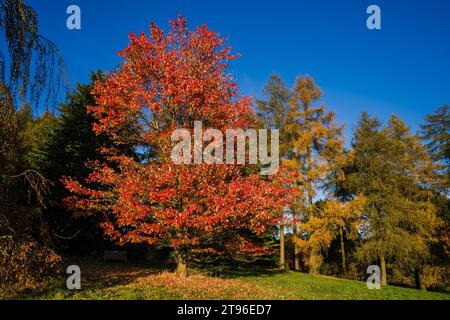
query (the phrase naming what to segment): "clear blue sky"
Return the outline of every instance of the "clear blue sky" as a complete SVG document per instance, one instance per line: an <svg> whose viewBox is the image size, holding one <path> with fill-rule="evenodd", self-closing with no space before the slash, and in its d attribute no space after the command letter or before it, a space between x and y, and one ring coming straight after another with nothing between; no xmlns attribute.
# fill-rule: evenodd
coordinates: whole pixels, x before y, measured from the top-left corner
<svg viewBox="0 0 450 320"><path fill-rule="evenodd" d="M263 86L272 72L278 72L290 86L298 74L311 74L324 92L324 102L337 113L339 121L346 124L348 135L359 113L365 110L385 121L392 112L397 114L416 129L425 115L445 103L450 103L450 0L424 1L397 0L393 1L338 0L318 0L312 1L290 0L230 0L224 1L202 0L130 0L124 1L82 0L24 0L38 12L40 33L54 41L60 49L65 60L71 83L87 81L89 72L97 69L110 70L120 62L116 52L127 45L129 32L148 31L149 22L153 22L167 29L167 21L181 13L185 16L190 27L205 24L229 38L228 43L242 56L230 66L230 70L237 78L243 94L260 97ZM79 4L82 14L82 30L69 31L66 27L66 8L71 4ZM381 7L382 30L368 30L366 26L366 9L372 3Z"/></svg>

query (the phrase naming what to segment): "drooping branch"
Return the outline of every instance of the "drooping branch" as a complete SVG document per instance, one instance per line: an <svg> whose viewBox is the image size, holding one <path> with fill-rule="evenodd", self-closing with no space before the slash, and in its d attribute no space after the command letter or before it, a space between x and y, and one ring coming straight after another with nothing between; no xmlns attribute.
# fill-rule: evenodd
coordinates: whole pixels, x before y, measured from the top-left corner
<svg viewBox="0 0 450 320"><path fill-rule="evenodd" d="M29 184L28 196L29 202L31 199L31 195L34 194L39 204L46 208L45 201L44 201L46 197L50 191L49 187L54 184L47 179L38 172L34 170L27 170L17 175L11 176L11 178L23 178Z"/></svg>
<svg viewBox="0 0 450 320"><path fill-rule="evenodd" d="M6 53L0 51L0 80L7 81L15 102L19 102L22 105L29 103L37 110L43 96L44 104L47 110L55 106L61 88L68 88L63 59L60 54L59 50L53 42L38 34L38 21L36 12L30 7L24 4L22 0L0 0L0 32L4 34L8 49ZM8 77L6 74L8 69Z"/></svg>

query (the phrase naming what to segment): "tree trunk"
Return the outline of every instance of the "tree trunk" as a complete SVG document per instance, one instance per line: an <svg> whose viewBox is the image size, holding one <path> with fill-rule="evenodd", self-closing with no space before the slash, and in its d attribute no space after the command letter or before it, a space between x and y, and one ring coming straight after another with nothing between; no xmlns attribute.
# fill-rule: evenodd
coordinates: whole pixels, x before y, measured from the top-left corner
<svg viewBox="0 0 450 320"><path fill-rule="evenodd" d="M385 258L383 254L380 259L381 265L381 286L387 286L387 282L386 267Z"/></svg>
<svg viewBox="0 0 450 320"><path fill-rule="evenodd" d="M297 236L297 228L295 227L295 223L294 221L293 231L294 249L294 270L299 272L300 268L299 253L298 246L295 241ZM295 211L293 211L293 218L295 221Z"/></svg>
<svg viewBox="0 0 450 320"><path fill-rule="evenodd" d="M280 270L285 271L286 271L285 254L285 240L284 229L284 225L280 225L280 260L279 264Z"/></svg>
<svg viewBox="0 0 450 320"><path fill-rule="evenodd" d="M177 276L186 277L188 276L188 267L184 257L183 257L177 252L175 252L177 264L176 271Z"/></svg>
<svg viewBox="0 0 450 320"><path fill-rule="evenodd" d="M313 216L313 186L311 178L309 176L312 170L312 161L311 156L312 154L311 149L312 149L310 144L307 148L306 159L307 164L306 171L306 175L308 176L306 185L307 187L307 209L308 215L307 220L311 219ZM309 272L314 274L318 273L317 266L313 266L315 267L310 267L310 268ZM306 111L305 113L305 121L307 121Z"/></svg>
<svg viewBox="0 0 450 320"><path fill-rule="evenodd" d="M150 246L149 245L144 248L145 252L145 261L151 261L155 259L155 253L154 249Z"/></svg>
<svg viewBox="0 0 450 320"><path fill-rule="evenodd" d="M308 176L307 185L307 200L308 206L307 210L308 210L309 219L312 218L313 212L313 181ZM307 149L306 157L307 159L307 163L306 174L309 175L312 169L312 160L311 158L312 154L311 150L311 146L308 146Z"/></svg>
<svg viewBox="0 0 450 320"><path fill-rule="evenodd" d="M339 228L340 238L341 251L342 263L342 271L344 275L346 272L346 264L345 249L343 233L343 229L341 225Z"/></svg>
<svg viewBox="0 0 450 320"><path fill-rule="evenodd" d="M296 271L300 271L300 265L299 252L298 247L295 243L294 248L294 270Z"/></svg>
<svg viewBox="0 0 450 320"><path fill-rule="evenodd" d="M426 291L426 287L422 280L421 279L420 275L420 271L417 267L414 272L415 282L416 288L420 290Z"/></svg>

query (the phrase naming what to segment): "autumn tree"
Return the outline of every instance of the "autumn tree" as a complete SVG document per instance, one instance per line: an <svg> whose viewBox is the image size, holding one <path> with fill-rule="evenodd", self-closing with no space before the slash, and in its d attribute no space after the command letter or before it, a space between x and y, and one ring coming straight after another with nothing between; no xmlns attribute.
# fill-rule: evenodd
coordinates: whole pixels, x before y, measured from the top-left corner
<svg viewBox="0 0 450 320"><path fill-rule="evenodd" d="M360 195L349 201L345 202L338 199L327 199L324 203L324 207L315 209L317 213L304 223L300 225L300 231L309 234L306 239L298 239L297 242L301 250L311 253L309 259L306 260L306 264L316 274L324 261L320 251L328 249L331 245L333 240L339 238L341 254L341 264L343 273L346 273L346 262L345 239L354 240L358 238L358 233L361 222L359 218L365 206L365 197Z"/></svg>
<svg viewBox="0 0 450 320"><path fill-rule="evenodd" d="M194 121L202 121L204 130L214 128L223 132L230 128L250 128L254 123L255 116L251 107L251 98L238 95L238 86L227 71L227 62L235 57L217 34L203 25L194 30L187 30L185 18L180 17L170 22L171 28L168 33L151 23L149 37L143 33L138 36L130 34L130 44L119 55L124 59L119 69L103 82L97 82L93 91L96 104L87 108L97 121L93 128L96 134L105 134L114 142L114 147L99 149L107 161L94 161L89 165L93 171L83 183L70 178L65 181L66 187L74 194L65 202L81 214L98 213L103 217L102 227L106 235L121 244L130 243L140 243L170 245L174 248L178 261L177 273L186 275L188 262L193 253L200 251L209 252L260 255L268 249L249 240L248 233L259 235L278 223L278 217L273 214L284 206L286 190L273 183L273 178L254 174L244 174L242 165L211 164L177 165L171 159L172 144L171 137L175 129L181 128L193 131ZM147 150L148 157L139 161L120 151L121 145L134 142L139 150ZM217 248L215 239L222 235L221 246Z"/></svg>
<svg viewBox="0 0 450 320"><path fill-rule="evenodd" d="M347 175L346 183L348 188L353 194L360 193L366 197L366 201L360 233L362 238L362 245L357 249L356 258L367 263L380 263L382 285L387 285L387 275L386 271L389 265L407 273L414 272L418 274L422 265L428 261L430 243L435 240L435 232L440 223L436 215L436 209L431 200L434 166L428 154L419 137L410 133L410 128L405 125L402 120L395 116L391 117L387 126L383 127L378 119L370 117L367 113L362 113L355 134L352 151L353 159L346 171Z"/></svg>
<svg viewBox="0 0 450 320"><path fill-rule="evenodd" d="M336 123L334 113L326 110L324 106L318 104L322 97L322 91L310 76L298 77L291 92L287 114L286 135L288 136L293 153L287 162L288 166L298 173L291 183L298 192L297 197L297 205L293 209L298 215L298 220L306 221L314 216L314 199L318 191L325 183L329 174L335 165L341 160L343 144L341 129ZM308 234L302 234L298 237L308 237ZM300 267L297 259L296 270Z"/></svg>

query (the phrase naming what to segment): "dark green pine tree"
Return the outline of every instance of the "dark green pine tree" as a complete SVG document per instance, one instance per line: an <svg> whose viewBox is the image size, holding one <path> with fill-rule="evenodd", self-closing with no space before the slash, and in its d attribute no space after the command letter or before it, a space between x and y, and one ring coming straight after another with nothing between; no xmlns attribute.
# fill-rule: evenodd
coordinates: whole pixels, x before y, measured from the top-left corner
<svg viewBox="0 0 450 320"><path fill-rule="evenodd" d="M80 177L88 176L89 172L84 163L89 160L101 160L96 150L107 142L105 137L97 136L92 130L94 119L87 111L86 106L95 105L95 99L90 93L94 86L94 82L103 79L102 71L98 71L90 75L91 81L87 84L77 84L75 90L69 94L67 102L59 106L59 125L56 130L53 142L48 148L49 159L51 170L46 174L53 180L58 180L64 175Z"/></svg>
<svg viewBox="0 0 450 320"><path fill-rule="evenodd" d="M276 129L280 130L280 152L282 157L286 157L292 149L289 145L287 136L285 133L285 126L287 119L288 103L291 96L290 91L286 86L284 82L279 75L275 73L270 76L268 81L264 88L263 93L266 100L256 100L258 117L262 120L264 127L268 129Z"/></svg>
<svg viewBox="0 0 450 320"><path fill-rule="evenodd" d="M291 95L289 90L286 86L284 82L278 74L274 73L270 77L263 91L266 100L256 100L257 106L257 114L264 127L268 129L276 129L280 130L280 155L285 158L289 156L293 148L290 146L288 136L285 131L286 127L285 125L287 120L288 104ZM280 246L280 259L279 266L281 270L287 270L285 254L285 226L281 223L279 228Z"/></svg>
<svg viewBox="0 0 450 320"><path fill-rule="evenodd" d="M53 234L60 249L75 253L84 253L97 250L103 243L101 230L97 226L100 221L97 217L87 216L79 217L67 211L62 200L69 195L66 189L61 182L62 176L73 176L81 179L87 177L90 171L86 166L87 162L97 160L101 161L105 160L97 150L103 146L108 146L108 139L104 135L97 136L92 130L95 119L88 113L86 107L95 104L95 100L91 93L95 82L104 78L102 71L98 71L90 75L91 82L87 84L77 84L75 90L68 94L67 102L59 106L58 123L49 142L42 147L38 149L39 153L30 158L34 159L41 154L47 157L40 161L43 174L53 182L51 197L51 205L47 210L46 215ZM43 135L42 131L36 135Z"/></svg>

